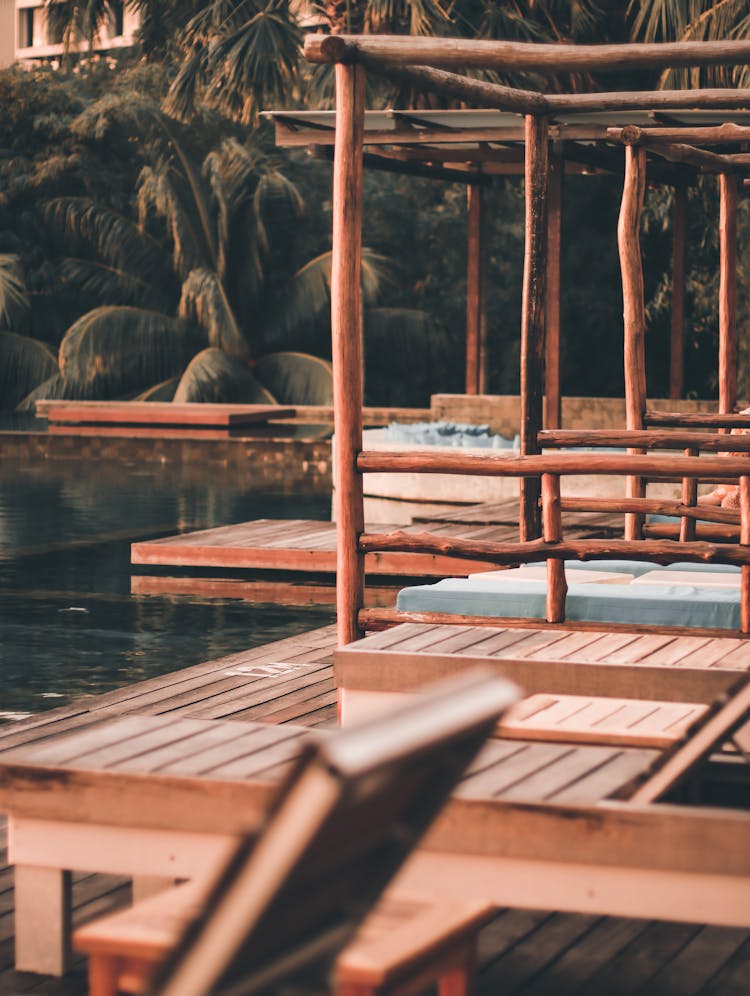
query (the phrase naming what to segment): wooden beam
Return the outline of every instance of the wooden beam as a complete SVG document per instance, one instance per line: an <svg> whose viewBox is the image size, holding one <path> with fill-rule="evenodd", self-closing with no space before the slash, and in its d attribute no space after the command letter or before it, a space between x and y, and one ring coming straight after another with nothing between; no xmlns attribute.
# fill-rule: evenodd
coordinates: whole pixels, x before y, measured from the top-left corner
<svg viewBox="0 0 750 996"><path fill-rule="evenodd" d="M720 220L719 224L720 250L719 327L719 413L729 413L734 410L737 400L737 339L736 316L737 288L737 201L738 193L737 178L723 173L719 177L720 193Z"/></svg>
<svg viewBox="0 0 750 996"><path fill-rule="evenodd" d="M687 428L692 426L718 429L725 428L750 429L750 414L726 414L691 412L691 413L680 412L646 411L644 418L644 423L651 426L670 427L670 426Z"/></svg>
<svg viewBox="0 0 750 996"><path fill-rule="evenodd" d="M337 615L339 644L348 643L362 636L357 614L364 601L364 557L358 547L358 539L364 528L362 478L355 464L362 445L363 360L361 286L363 142L365 95L365 70L359 66L337 65L335 69L336 85L336 140L333 176L333 238L331 296L335 452L334 465L334 505L337 524Z"/></svg>
<svg viewBox="0 0 750 996"><path fill-rule="evenodd" d="M648 146L657 155L672 162L683 163L694 166L705 171L716 172L731 171L733 167L730 159L723 155L690 145L675 143L653 143L643 140L644 130L637 126L631 125L623 128L613 129L607 129L610 134L626 145Z"/></svg>
<svg viewBox="0 0 750 996"><path fill-rule="evenodd" d="M547 429L559 429L561 425L561 370L560 359L561 337L561 251L564 163L563 143L552 142L548 186L547 260L547 275L545 317L545 387L544 424Z"/></svg>
<svg viewBox="0 0 750 996"><path fill-rule="evenodd" d="M645 309L643 275L640 245L640 224L645 190L646 168L645 151L641 146L627 145L626 150L626 166L621 208L618 225L618 241L623 287L626 423L628 429L642 429L646 402L645 342Z"/></svg>
<svg viewBox="0 0 750 996"><path fill-rule="evenodd" d="M449 168L434 166L421 162L402 161L385 155L365 153L363 159L363 163L366 168L381 171L413 176L428 179L461 184L481 184L488 181L475 171L463 167ZM334 157L334 150L328 146L316 146L314 157L332 161Z"/></svg>
<svg viewBox="0 0 750 996"><path fill-rule="evenodd" d="M420 91L438 93L456 100L498 110L526 114L544 114L547 110L547 98L538 92L519 89L472 78L423 65L397 65L364 55L359 61L371 72L400 82Z"/></svg>
<svg viewBox="0 0 750 996"><path fill-rule="evenodd" d="M538 434L540 448L604 447L608 448L633 447L648 449L659 449L676 450L691 447L703 452L750 452L750 435L733 436L730 440L726 435L704 432L647 429L641 430L575 429L544 430Z"/></svg>
<svg viewBox="0 0 750 996"><path fill-rule="evenodd" d="M640 224L645 190L646 156L644 147L627 144L625 175L621 208L618 224L618 243L622 277L624 329L624 361L626 425L629 430L643 429L643 417L646 407L645 334L645 305L642 264L640 246ZM625 517L625 537L631 541L642 535L643 517L629 513ZM627 479L626 488L627 498L641 498L645 496L645 483L642 478L630 475Z"/></svg>
<svg viewBox="0 0 750 996"><path fill-rule="evenodd" d="M565 560L586 560L631 559L669 565L677 559L692 563L750 565L750 546L733 543L714 543L703 541L680 543L670 540L588 539L584 538L551 542L541 539L525 542L492 542L435 534L397 531L392 533L374 534L362 534L359 547L366 553L393 551L459 557L463 559L500 564L533 563L553 558Z"/></svg>
<svg viewBox="0 0 750 996"><path fill-rule="evenodd" d="M468 205L467 276L466 353L466 393L472 395L484 393L486 385L486 270L483 207L483 187L470 184L467 189Z"/></svg>
<svg viewBox="0 0 750 996"><path fill-rule="evenodd" d="M650 147L662 144L684 143L703 146L713 144L728 144L750 142L750 127L727 122L717 126L707 126L643 127L639 129L642 143ZM608 137L619 141L625 129L621 127L607 128Z"/></svg>
<svg viewBox="0 0 750 996"><path fill-rule="evenodd" d="M525 224L525 245L521 326L520 375L521 420L520 429L520 449L522 455L539 453L537 435L543 425L544 312L546 293L546 264L548 161L548 124L547 119L528 115L526 119ZM535 539L541 532L539 501L541 492L539 479L523 477L520 484L520 539L525 540Z"/></svg>
<svg viewBox="0 0 750 996"><path fill-rule="evenodd" d="M675 190L673 209L671 273L672 279L670 342L670 362L669 397L673 399L682 398L684 391L684 345L685 323L685 286L687 247L687 217L688 197L687 188L683 185L678 185Z"/></svg>
<svg viewBox="0 0 750 996"><path fill-rule="evenodd" d="M694 109L745 109L750 101L750 90L729 88L708 88L692 90L624 91L547 95L547 100L550 114L563 111L600 111L631 110L660 111Z"/></svg>
<svg viewBox="0 0 750 996"><path fill-rule="evenodd" d="M543 539L545 543L554 544L561 542L563 538L561 508L560 479L559 475L545 474L542 478L542 501ZM567 590L567 585L564 560L550 556L547 563L546 620L551 623L563 622L565 618L565 609Z"/></svg>
<svg viewBox="0 0 750 996"><path fill-rule="evenodd" d="M598 45L544 44L417 36L364 35L360 36L311 34L305 38L304 54L309 61L319 63L353 61L364 56L405 64L419 62L446 69L465 68L536 71L553 73L597 71L614 72L684 66L735 65L750 62L750 41L715 41Z"/></svg>
<svg viewBox="0 0 750 996"><path fill-rule="evenodd" d="M705 480L732 480L745 474L748 465L746 456L702 456L695 458L669 454L577 453L560 453L519 456L504 456L494 451L480 454L447 449L442 452L374 450L361 452L357 460L357 467L361 473L427 473L464 474L492 477L536 477L546 473L601 475L626 475L630 473L656 480L670 480L690 476Z"/></svg>

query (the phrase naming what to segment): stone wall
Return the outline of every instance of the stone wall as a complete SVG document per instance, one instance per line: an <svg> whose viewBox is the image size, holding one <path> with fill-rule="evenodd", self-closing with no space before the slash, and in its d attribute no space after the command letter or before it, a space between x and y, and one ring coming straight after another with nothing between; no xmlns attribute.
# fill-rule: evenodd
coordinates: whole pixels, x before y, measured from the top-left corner
<svg viewBox="0 0 750 996"><path fill-rule="evenodd" d="M510 438L520 431L520 400L518 396L462 395L438 394L431 397L431 412L434 419L475 424L488 424L491 430ZM563 397L562 402L562 427L568 429L596 428L609 429L625 429L625 403L623 398ZM655 399L648 402L649 409L664 411L699 412L716 412L718 402L709 400Z"/></svg>

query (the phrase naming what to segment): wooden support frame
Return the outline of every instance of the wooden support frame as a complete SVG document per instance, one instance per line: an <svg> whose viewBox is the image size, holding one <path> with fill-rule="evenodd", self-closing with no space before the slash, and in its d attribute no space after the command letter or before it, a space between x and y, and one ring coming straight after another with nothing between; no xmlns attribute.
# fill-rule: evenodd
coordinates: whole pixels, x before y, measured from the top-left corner
<svg viewBox="0 0 750 996"><path fill-rule="evenodd" d="M669 397L673 399L681 398L684 391L684 358L687 234L688 191L684 184L678 184L675 190L672 218L672 246L671 269L672 283L671 306Z"/></svg>
<svg viewBox="0 0 750 996"><path fill-rule="evenodd" d="M646 170L646 152L641 145L625 145L625 175L621 208L618 225L618 240L623 290L626 427L631 430L642 429L646 403L645 338L645 308L643 274L640 246L640 223L645 192ZM634 539L642 536L643 518L627 512L625 519L625 539ZM628 498L641 498L645 496L645 484L642 478L631 476L627 480L626 493Z"/></svg>
<svg viewBox="0 0 750 996"><path fill-rule="evenodd" d="M723 173L719 176L720 206L719 236L720 248L719 329L719 413L724 414L733 412L737 401L737 338L736 317L737 295L737 208L738 188L736 176Z"/></svg>
<svg viewBox="0 0 750 996"><path fill-rule="evenodd" d="M486 283L486 242L485 195L483 185L470 183L467 189L467 206L468 220L467 247L466 380L466 394L473 395L485 393L487 380L486 359L487 344Z"/></svg>
<svg viewBox="0 0 750 996"><path fill-rule="evenodd" d="M548 73L594 71L618 72L626 70L661 69L668 67L741 64L750 61L750 41L732 41L673 42L656 44L638 43L605 45L545 44L418 36L368 35L333 35L313 34L306 37L304 50L306 58L313 63L351 61L365 57L401 65L413 63L446 69L482 69L539 71Z"/></svg>
<svg viewBox="0 0 750 996"><path fill-rule="evenodd" d="M545 383L544 426L550 429L562 428L561 397L561 260L564 171L564 143L558 140L552 142L549 164L547 228L547 277L545 301L545 354L544 359Z"/></svg>
<svg viewBox="0 0 750 996"><path fill-rule="evenodd" d="M549 174L548 143L548 123L546 118L527 115L525 121L526 135L525 204L525 245L521 328L520 393L521 408L520 429L520 450L522 455L539 453L537 438L543 424L543 393L542 375L544 351L544 312L546 297L547 194ZM539 479L525 477L521 481L520 538L524 541L539 537L541 530L539 500L541 491Z"/></svg>
<svg viewBox="0 0 750 996"><path fill-rule="evenodd" d="M364 530L363 487L356 461L362 446L363 364L361 285L363 147L365 92L365 72L361 66L336 65L335 69L337 113L333 182L333 245L331 287L331 303L335 446L334 465L334 502L337 525L337 613L339 642L346 643L363 636L356 616L364 601L364 557L358 547L359 536Z"/></svg>

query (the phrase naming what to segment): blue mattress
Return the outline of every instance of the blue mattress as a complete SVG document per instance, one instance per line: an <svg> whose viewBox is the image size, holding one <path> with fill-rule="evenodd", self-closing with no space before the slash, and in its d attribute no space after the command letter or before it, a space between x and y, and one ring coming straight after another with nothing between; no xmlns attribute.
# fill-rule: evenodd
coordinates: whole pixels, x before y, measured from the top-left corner
<svg viewBox="0 0 750 996"><path fill-rule="evenodd" d="M605 572L628 573L636 577L653 570L710 572L723 573L740 573L741 568L737 565L682 562L676 562L666 566L647 561L621 560L590 560L586 561L566 560L566 567L578 569Z"/></svg>
<svg viewBox="0 0 750 996"><path fill-rule="evenodd" d="M570 621L612 622L653 625L738 629L740 621L740 591L735 589L674 585L652 585L648 586L570 584L566 601L566 619ZM400 610L418 612L438 612L458 615L539 619L545 619L546 581L525 581L516 587L507 583L496 583L478 578L445 579L435 584L405 588L398 595L397 606ZM609 570L622 570L621 561L599 562L600 570L606 562Z"/></svg>

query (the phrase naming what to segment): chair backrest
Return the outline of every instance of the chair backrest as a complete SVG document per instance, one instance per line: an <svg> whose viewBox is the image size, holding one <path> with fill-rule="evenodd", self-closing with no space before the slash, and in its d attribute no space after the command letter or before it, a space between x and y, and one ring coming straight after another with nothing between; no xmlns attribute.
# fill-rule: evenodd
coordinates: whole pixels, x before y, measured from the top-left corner
<svg viewBox="0 0 750 996"><path fill-rule="evenodd" d="M254 993L268 991L302 971L306 982L324 975L435 816L505 709L518 698L514 685L482 673L436 685L413 703L376 720L311 742L281 793L261 833L243 840L211 891L205 907L155 981L153 991L166 996L196 996L208 993Z"/></svg>

